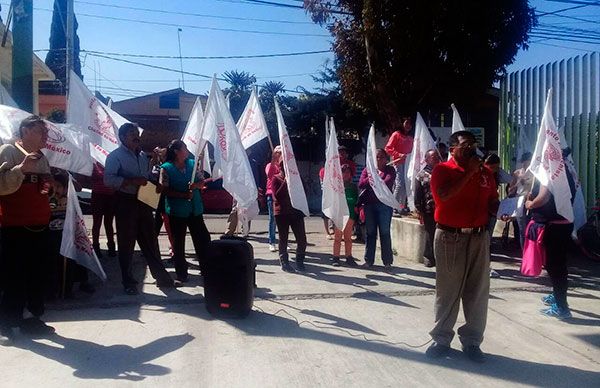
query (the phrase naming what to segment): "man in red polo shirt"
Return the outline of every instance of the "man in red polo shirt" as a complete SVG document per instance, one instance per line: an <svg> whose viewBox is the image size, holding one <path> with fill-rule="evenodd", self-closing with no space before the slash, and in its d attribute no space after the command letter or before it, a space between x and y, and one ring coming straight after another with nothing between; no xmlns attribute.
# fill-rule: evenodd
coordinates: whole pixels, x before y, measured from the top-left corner
<svg viewBox="0 0 600 388"><path fill-rule="evenodd" d="M443 357L449 352L454 333L453 329L458 315L460 300L462 300L466 323L457 330L464 352L469 359L476 362L484 362L485 358L479 347L482 341L486 324L489 293L489 248L487 226L490 214L495 214L498 207L498 195L493 173L483 166L482 162L476 155L476 143L474 135L467 131L460 131L452 134L449 140L451 159L436 166L432 173L431 188L435 203L435 220L437 224L434 241L434 249L436 260L435 326L430 334L435 342L427 349L427 356L433 358Z"/></svg>

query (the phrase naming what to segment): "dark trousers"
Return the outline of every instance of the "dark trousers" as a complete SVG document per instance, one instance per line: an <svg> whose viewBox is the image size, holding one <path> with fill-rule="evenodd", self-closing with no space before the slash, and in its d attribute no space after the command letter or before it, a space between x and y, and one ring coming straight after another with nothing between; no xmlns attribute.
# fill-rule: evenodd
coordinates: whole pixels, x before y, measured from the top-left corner
<svg viewBox="0 0 600 388"><path fill-rule="evenodd" d="M107 240L108 249L115 249L114 234L113 222L114 218L115 204L116 199L114 194L101 194L92 192L91 203L91 209L93 218L92 231L92 239L94 247L99 248L99 239L100 231L103 221Z"/></svg>
<svg viewBox="0 0 600 388"><path fill-rule="evenodd" d="M39 317L44 313L44 282L45 269L44 265L48 249L48 232L47 227L33 226L35 227L2 227L2 260L0 268L0 276L2 277L3 291L2 299L0 303L0 323L13 327L18 326L22 320L23 311L26 307L34 316Z"/></svg>
<svg viewBox="0 0 600 388"><path fill-rule="evenodd" d="M170 215L169 219L171 230L173 237L173 258L176 270L177 278L181 280L187 278L188 274L188 264L185 257L185 244L186 232L189 227L190 233L201 271L204 267L206 254L211 239L202 215L188 217L184 218Z"/></svg>
<svg viewBox="0 0 600 388"><path fill-rule="evenodd" d="M568 244L567 243L571 237L573 229L573 224L546 224L544 232L544 245L546 252L546 269L552 282L553 292L557 305L562 308L568 308L567 299L568 279L567 258L566 256Z"/></svg>
<svg viewBox="0 0 600 388"><path fill-rule="evenodd" d="M304 217L300 211L295 213L289 214L275 215L275 219L279 235L279 240L278 244L280 261L288 263L289 259L287 251L289 233L289 229L291 228L296 240L297 245L296 250L296 258L303 260L305 254L307 243L305 228Z"/></svg>
<svg viewBox="0 0 600 388"><path fill-rule="evenodd" d="M436 223L434 218L434 214L430 213L423 213L423 221L426 234L426 241L424 253L424 257L433 262L435 262L435 259L433 245L436 227Z"/></svg>
<svg viewBox="0 0 600 388"><path fill-rule="evenodd" d="M377 231L379 232L381 247L381 254L383 265L392 264L393 260L393 256L391 240L391 230L392 208L380 202L366 204L364 208L367 238L364 258L366 262L372 265L374 263L376 247Z"/></svg>
<svg viewBox="0 0 600 388"><path fill-rule="evenodd" d="M118 253L122 276L122 283L125 288L133 286L138 282L134 279L133 272L133 256L136 240L140 247L150 270L152 277L159 283L167 284L172 283L172 279L166 270L162 262L160 254L157 236L155 233L152 211L150 207L137 200L135 196L126 194L118 193L115 214L117 230Z"/></svg>

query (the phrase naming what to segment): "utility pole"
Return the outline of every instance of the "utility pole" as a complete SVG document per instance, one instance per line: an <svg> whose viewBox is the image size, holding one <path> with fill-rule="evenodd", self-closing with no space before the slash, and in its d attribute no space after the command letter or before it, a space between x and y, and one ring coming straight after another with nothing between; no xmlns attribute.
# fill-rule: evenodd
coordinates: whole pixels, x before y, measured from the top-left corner
<svg viewBox="0 0 600 388"><path fill-rule="evenodd" d="M182 89L185 90L184 78L183 65L181 49L180 31L181 32L182 32L182 28L178 28L178 35L179 53L180 65L181 73L181 77Z"/></svg>
<svg viewBox="0 0 600 388"><path fill-rule="evenodd" d="M67 97L69 92L71 72L73 68L74 60L74 0L67 0L66 25L66 51L65 49L66 57L66 83L65 88Z"/></svg>
<svg viewBox="0 0 600 388"><path fill-rule="evenodd" d="M33 28L33 0L12 0L13 14L13 36L12 59L12 93L15 101L21 109L30 112L34 112L33 101Z"/></svg>

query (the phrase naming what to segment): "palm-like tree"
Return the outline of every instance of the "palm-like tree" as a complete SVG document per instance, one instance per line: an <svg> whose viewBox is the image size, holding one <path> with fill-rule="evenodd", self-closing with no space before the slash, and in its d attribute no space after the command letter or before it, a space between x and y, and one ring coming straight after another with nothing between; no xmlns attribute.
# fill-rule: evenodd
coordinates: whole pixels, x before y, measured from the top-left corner
<svg viewBox="0 0 600 388"><path fill-rule="evenodd" d="M265 96L264 97L268 96L272 98L273 97L285 91L285 84L281 82L277 81L267 81L261 88L261 96Z"/></svg>
<svg viewBox="0 0 600 388"><path fill-rule="evenodd" d="M231 98L241 98L249 94L250 89L252 85L256 83L256 76L245 71L232 70L227 72L223 73L223 77L225 78L226 82L230 84L230 86L227 91L229 92Z"/></svg>

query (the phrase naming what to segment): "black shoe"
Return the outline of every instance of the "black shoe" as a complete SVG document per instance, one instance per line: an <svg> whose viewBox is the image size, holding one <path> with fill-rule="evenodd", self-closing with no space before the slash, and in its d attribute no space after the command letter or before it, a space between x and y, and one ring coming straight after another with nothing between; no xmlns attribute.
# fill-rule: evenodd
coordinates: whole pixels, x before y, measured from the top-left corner
<svg viewBox="0 0 600 388"><path fill-rule="evenodd" d="M435 359L444 357L449 353L450 349L450 347L445 345L442 345L436 342L433 342L426 351L425 355L429 358Z"/></svg>
<svg viewBox="0 0 600 388"><path fill-rule="evenodd" d="M388 273L391 273L393 270L392 264L390 263L386 263L388 264L384 264L384 271Z"/></svg>
<svg viewBox="0 0 600 388"><path fill-rule="evenodd" d="M181 282L182 283L187 283L189 281L189 277L187 274L183 276L178 276L176 277L177 281Z"/></svg>
<svg viewBox="0 0 600 388"><path fill-rule="evenodd" d="M477 363L484 363L486 359L484 354L481 350L479 346L469 345L471 346L463 346L463 352L467 357L470 360Z"/></svg>
<svg viewBox="0 0 600 388"><path fill-rule="evenodd" d="M182 286L182 282L178 280L176 281L170 280L167 280L163 281L157 281L156 284L157 287L162 289L173 288L177 288Z"/></svg>
<svg viewBox="0 0 600 388"><path fill-rule="evenodd" d="M288 263L290 262L286 262L281 264L281 269L285 272L291 273L295 273L296 272L294 268Z"/></svg>
<svg viewBox="0 0 600 388"><path fill-rule="evenodd" d="M94 286L88 282L82 282L81 284L80 282L79 290L86 293L91 294L95 293L96 290Z"/></svg>
<svg viewBox="0 0 600 388"><path fill-rule="evenodd" d="M358 267L358 265L355 259L351 256L347 256L346 259L346 264L350 267Z"/></svg>
<svg viewBox="0 0 600 388"><path fill-rule="evenodd" d="M297 271L304 272L306 269L303 260L296 260L296 269Z"/></svg>
<svg viewBox="0 0 600 388"><path fill-rule="evenodd" d="M36 336L43 337L51 335L55 333L55 329L52 327L46 324L38 318L32 317L23 320L20 325L20 329L21 333L32 336Z"/></svg>
<svg viewBox="0 0 600 388"><path fill-rule="evenodd" d="M130 295L138 295L139 293L139 292L135 286L131 286L129 287L125 287L124 290L125 294Z"/></svg>
<svg viewBox="0 0 600 388"><path fill-rule="evenodd" d="M337 267L339 267L341 265L339 257L334 256L331 261L332 261L332 266Z"/></svg>
<svg viewBox="0 0 600 388"><path fill-rule="evenodd" d="M427 258L425 258L424 261L424 266L428 268L436 267L435 266L435 261Z"/></svg>
<svg viewBox="0 0 600 388"><path fill-rule="evenodd" d="M14 339L15 335L13 328L9 325L4 324L0 324L0 339L9 340L9 341L13 339Z"/></svg>
<svg viewBox="0 0 600 388"><path fill-rule="evenodd" d="M375 264L371 263L364 261L366 262L361 265L361 268L367 269L371 269L374 265Z"/></svg>

